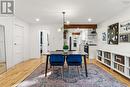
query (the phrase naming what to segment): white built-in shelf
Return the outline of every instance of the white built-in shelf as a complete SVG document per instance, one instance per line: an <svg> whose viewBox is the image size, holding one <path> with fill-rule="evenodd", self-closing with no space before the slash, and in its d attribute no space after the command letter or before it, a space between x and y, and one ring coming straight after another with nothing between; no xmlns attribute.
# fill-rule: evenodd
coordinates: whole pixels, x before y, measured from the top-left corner
<svg viewBox="0 0 130 87"><path fill-rule="evenodd" d="M125 65L115 61L113 61L113 62L118 64L122 66L126 66Z"/></svg>
<svg viewBox="0 0 130 87"><path fill-rule="evenodd" d="M121 74L126 76L124 73L115 68L113 69Z"/></svg>
<svg viewBox="0 0 130 87"><path fill-rule="evenodd" d="M107 58L104 57L104 59L111 61L111 59Z"/></svg>
<svg viewBox="0 0 130 87"><path fill-rule="evenodd" d="M97 51L97 60L101 63L110 68L116 71L121 74L130 79L130 55L126 55L122 53L123 54L120 54L108 51L104 50L100 50L102 49L98 50ZM99 60L100 59L102 60Z"/></svg>
<svg viewBox="0 0 130 87"><path fill-rule="evenodd" d="M111 66L105 63L104 64L110 68L111 68Z"/></svg>
<svg viewBox="0 0 130 87"><path fill-rule="evenodd" d="M99 55L97 56L101 57L103 56Z"/></svg>

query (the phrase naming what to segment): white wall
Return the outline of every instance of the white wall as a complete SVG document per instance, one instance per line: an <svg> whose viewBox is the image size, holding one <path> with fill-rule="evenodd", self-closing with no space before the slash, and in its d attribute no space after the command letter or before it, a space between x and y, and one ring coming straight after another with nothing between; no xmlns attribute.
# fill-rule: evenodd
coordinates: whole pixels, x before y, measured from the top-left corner
<svg viewBox="0 0 130 87"><path fill-rule="evenodd" d="M99 25L97 30L98 34L98 41L97 39L98 43L98 49L101 49L113 52L122 54L126 55L124 54L130 54L130 43L120 43L117 45L108 45L106 40L105 42L103 41L102 40L102 33L105 32L106 32L107 35L107 30L109 25L119 22L120 23L124 21L130 20L130 8L129 8L127 9L126 10L121 12L122 13L112 18L105 21L101 24Z"/></svg>
<svg viewBox="0 0 130 87"><path fill-rule="evenodd" d="M25 47L24 52L25 52L24 55L24 60L28 59L29 58L30 58L29 52L29 48L28 43L29 45L28 41L29 43L29 37L28 39L29 35L29 25L19 20L14 17L0 17L0 25L4 25L5 27L5 35L6 49L6 56L7 68L9 68L13 66L14 66L15 63L12 61L15 60L13 56L13 35L14 31L13 33L14 26L17 22L18 25L21 25L25 27L24 36L25 36L24 39L24 49Z"/></svg>
<svg viewBox="0 0 130 87"><path fill-rule="evenodd" d="M31 51L30 49L31 54L30 52L31 58L39 58L40 56L40 45L39 47L40 41L39 34L40 30L48 30L49 34L49 47L50 51L54 51L58 49L62 49L63 47L63 31L59 32L56 30L60 28L59 27L58 25L49 25L45 26L37 25L31 25L30 30L30 38L31 42L30 40L31 45L30 43L31 48L30 46Z"/></svg>

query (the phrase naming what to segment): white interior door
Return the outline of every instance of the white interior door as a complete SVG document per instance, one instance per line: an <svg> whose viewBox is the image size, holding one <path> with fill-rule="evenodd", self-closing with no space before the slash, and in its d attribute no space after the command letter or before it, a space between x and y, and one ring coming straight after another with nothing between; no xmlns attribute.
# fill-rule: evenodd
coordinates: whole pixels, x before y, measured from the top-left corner
<svg viewBox="0 0 130 87"><path fill-rule="evenodd" d="M13 47L14 51L13 49L14 53L14 61L13 59L15 65L16 64L22 62L24 59L24 27L16 25L15 24L14 33L14 40L13 44L15 45Z"/></svg>
<svg viewBox="0 0 130 87"><path fill-rule="evenodd" d="M43 32L42 39L42 53L44 53L48 52L48 33L45 29L44 31L41 32Z"/></svg>

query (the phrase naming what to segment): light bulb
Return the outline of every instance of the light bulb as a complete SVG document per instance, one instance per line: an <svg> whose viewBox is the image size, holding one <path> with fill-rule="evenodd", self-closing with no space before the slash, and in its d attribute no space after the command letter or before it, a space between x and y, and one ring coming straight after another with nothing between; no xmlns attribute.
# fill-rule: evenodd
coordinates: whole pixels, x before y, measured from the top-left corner
<svg viewBox="0 0 130 87"><path fill-rule="evenodd" d="M38 18L36 18L37 23L39 21L41 20Z"/></svg>

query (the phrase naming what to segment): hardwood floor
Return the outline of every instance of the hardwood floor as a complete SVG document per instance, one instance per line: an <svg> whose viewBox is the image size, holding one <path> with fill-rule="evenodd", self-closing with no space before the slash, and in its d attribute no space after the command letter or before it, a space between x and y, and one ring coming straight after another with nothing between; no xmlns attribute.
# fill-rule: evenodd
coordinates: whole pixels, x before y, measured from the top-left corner
<svg viewBox="0 0 130 87"><path fill-rule="evenodd" d="M42 60L40 59L32 59L27 61L26 61L16 65L17 66L15 66L11 68L6 72L0 75L0 87L16 87L17 85L18 84L22 81L34 71L42 62Z"/></svg>
<svg viewBox="0 0 130 87"><path fill-rule="evenodd" d="M28 76L42 63L46 61L42 59L32 59L27 61L26 61L16 65L17 66L15 66L11 68L6 72L0 75L0 87L15 87ZM130 80L126 78L123 76L122 76L116 72L108 68L95 60L91 60L93 61L87 61L87 63L91 63L95 64L100 67L104 70L109 73L113 76L118 80L119 80L123 83L127 84L128 86L129 87L130 87Z"/></svg>
<svg viewBox="0 0 130 87"><path fill-rule="evenodd" d="M5 62L1 62L0 60L0 74L6 71L6 63Z"/></svg>
<svg viewBox="0 0 130 87"><path fill-rule="evenodd" d="M107 67L99 62L95 60L93 60L92 63L100 67L104 70L110 74L116 79L123 83L127 84L128 86L129 87L130 87L130 79L127 78L123 76L117 72Z"/></svg>

